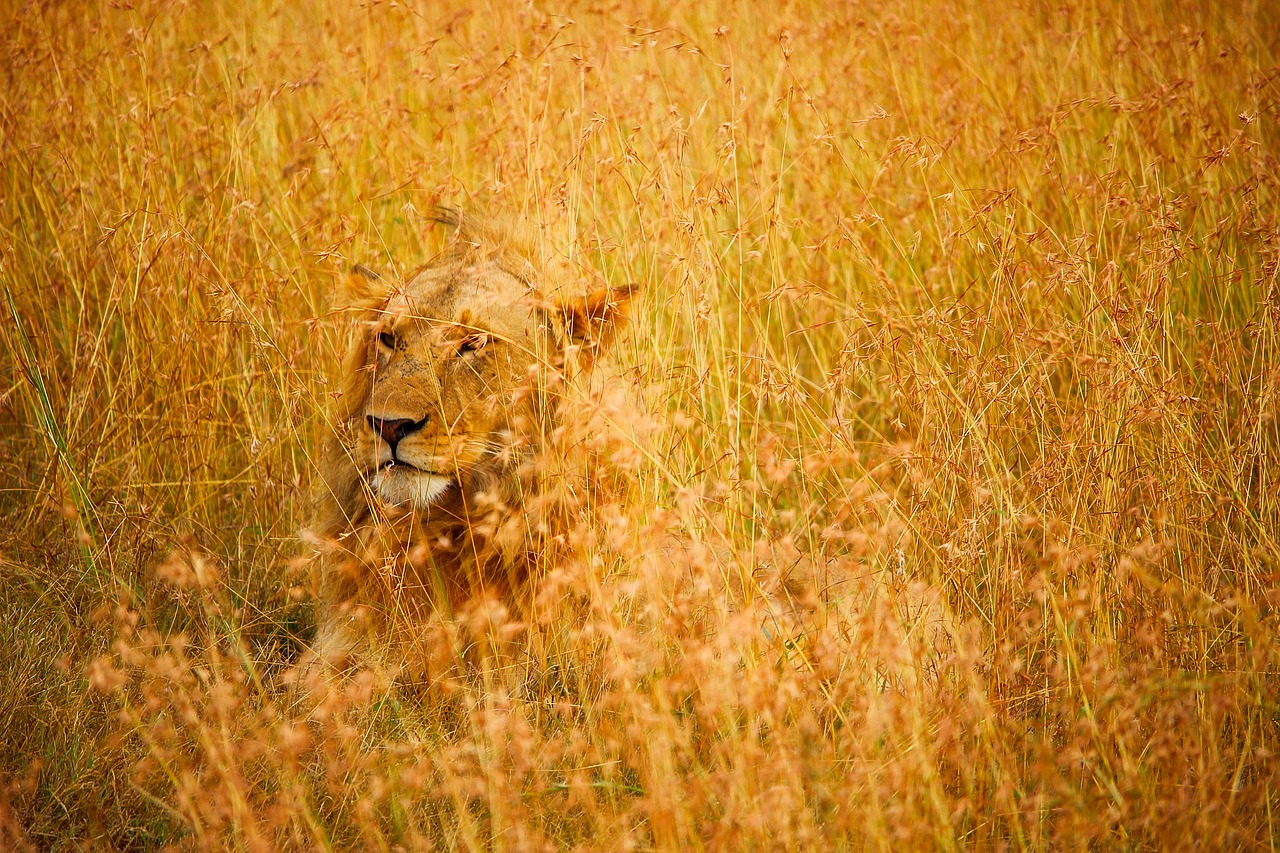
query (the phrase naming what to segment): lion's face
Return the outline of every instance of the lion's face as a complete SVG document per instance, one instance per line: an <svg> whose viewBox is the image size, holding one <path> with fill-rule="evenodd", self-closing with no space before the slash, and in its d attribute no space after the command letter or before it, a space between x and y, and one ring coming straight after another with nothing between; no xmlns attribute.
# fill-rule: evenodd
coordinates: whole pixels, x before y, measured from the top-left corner
<svg viewBox="0 0 1280 853"><path fill-rule="evenodd" d="M475 467L509 450L516 435L528 429L532 416L540 368L548 363L555 346L555 335L527 285L494 262L448 265L424 271L401 291L392 294L369 328L364 343L370 383L363 411L356 411L357 461L374 492L388 503L424 508L447 498Z"/></svg>

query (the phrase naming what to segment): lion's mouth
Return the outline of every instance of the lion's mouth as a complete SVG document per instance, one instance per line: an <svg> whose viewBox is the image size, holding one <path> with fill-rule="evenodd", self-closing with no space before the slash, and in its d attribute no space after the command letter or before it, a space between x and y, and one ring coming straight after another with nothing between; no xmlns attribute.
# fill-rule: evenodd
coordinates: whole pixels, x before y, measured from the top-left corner
<svg viewBox="0 0 1280 853"><path fill-rule="evenodd" d="M442 477L446 475L431 469L423 468L398 459L390 459L378 465L377 470L380 473L392 471L428 475Z"/></svg>
<svg viewBox="0 0 1280 853"><path fill-rule="evenodd" d="M397 505L406 505L425 508L436 502L457 483L453 478L397 460L391 460L378 466L369 481L375 492L386 502Z"/></svg>

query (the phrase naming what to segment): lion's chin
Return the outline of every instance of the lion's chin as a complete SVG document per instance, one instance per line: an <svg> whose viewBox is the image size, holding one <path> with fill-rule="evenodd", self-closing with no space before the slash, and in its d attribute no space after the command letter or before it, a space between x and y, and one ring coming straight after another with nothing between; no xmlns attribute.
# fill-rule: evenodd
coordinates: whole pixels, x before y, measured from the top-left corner
<svg viewBox="0 0 1280 853"><path fill-rule="evenodd" d="M426 508L435 502L447 492L453 481L449 478L437 474L407 469L402 466L393 466L381 469L375 473L370 482L375 493L383 500L390 504L420 508Z"/></svg>

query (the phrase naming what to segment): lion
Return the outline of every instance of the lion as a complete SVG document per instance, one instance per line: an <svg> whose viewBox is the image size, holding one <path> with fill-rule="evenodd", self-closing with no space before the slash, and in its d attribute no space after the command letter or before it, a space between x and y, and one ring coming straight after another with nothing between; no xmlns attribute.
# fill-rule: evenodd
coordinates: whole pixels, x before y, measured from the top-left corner
<svg viewBox="0 0 1280 853"><path fill-rule="evenodd" d="M563 496L572 490L550 460L571 435L581 435L581 412L564 424L566 394L589 380L633 299L635 286L576 288L563 270L543 259L519 229L442 207L432 218L454 230L448 248L400 284L358 267L346 280L346 300L357 319L343 366L332 434L322 447L320 508L314 529L320 543L317 633L311 654L331 670L344 671L376 659L395 667L396 648L404 654L415 627L432 617L450 617L492 602L519 611L539 570L564 541L570 519Z"/></svg>

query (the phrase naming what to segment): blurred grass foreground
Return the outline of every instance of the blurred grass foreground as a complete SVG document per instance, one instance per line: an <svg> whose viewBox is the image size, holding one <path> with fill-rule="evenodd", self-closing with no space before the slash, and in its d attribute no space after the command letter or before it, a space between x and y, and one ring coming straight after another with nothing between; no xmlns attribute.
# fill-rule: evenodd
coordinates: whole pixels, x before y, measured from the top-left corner
<svg viewBox="0 0 1280 853"><path fill-rule="evenodd" d="M1280 431L1279 14L1267 2L823 3L247 3L6 3L0 26L0 848L153 850L1273 849L1280 836ZM356 262L404 277L441 248L427 216L441 200L529 221L544 246L593 279L643 290L614 358L647 403L649 421L616 462L630 497L592 513L542 591L565 604L501 645L482 641L490 625L443 620L431 683L406 690L366 673L306 711L280 685L315 626L306 525L346 317L333 302L335 277Z"/></svg>

